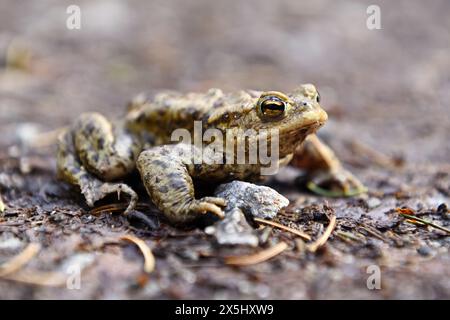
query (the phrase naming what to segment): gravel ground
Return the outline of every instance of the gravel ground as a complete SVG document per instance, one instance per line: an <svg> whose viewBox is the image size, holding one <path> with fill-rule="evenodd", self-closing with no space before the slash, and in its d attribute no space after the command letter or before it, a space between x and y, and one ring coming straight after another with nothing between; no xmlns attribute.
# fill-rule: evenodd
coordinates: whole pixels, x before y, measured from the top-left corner
<svg viewBox="0 0 450 320"><path fill-rule="evenodd" d="M450 24L450 2L443 0L426 3L422 1L244 1L76 1L82 11L81 30L68 30L66 8L75 1L0 1L0 193L6 208L0 215L0 299L88 298L93 299L167 298L348 299L441 299L450 299L449 236L445 231L411 222L399 215L398 208L449 229L450 181L450 58L449 54ZM55 133L83 111L95 110L117 118L124 115L126 102L138 92L154 93L162 89L199 91L214 87L230 90L246 88L288 91L300 83L310 82L317 86L330 119L320 134L335 150L346 166L370 188L366 195L345 199L318 197L299 187L293 170L285 170L267 183L290 200L290 206L276 218L278 222L303 230L315 240L324 232L332 215L337 216L337 226L325 245L315 252L309 252L306 244L287 232L273 229L266 243L257 248L219 246L202 229L186 230L175 229L162 222L157 230L148 230L140 221L128 220L116 213L90 211L76 191L55 179ZM288 244L287 249L269 261L245 267L225 265L225 257L261 251L282 241ZM143 274L143 258L136 247L118 239L126 233L142 238L152 250L156 260L155 271L149 275ZM25 249L28 243L38 243L41 249L21 270L2 277L3 264ZM380 5L382 30L366 29L368 4ZM381 269L381 290L368 290L367 283L372 264ZM144 211L157 220L158 214L143 194ZM80 288L75 291L73 273L76 265L81 273ZM69 270L69 288L65 285Z"/></svg>

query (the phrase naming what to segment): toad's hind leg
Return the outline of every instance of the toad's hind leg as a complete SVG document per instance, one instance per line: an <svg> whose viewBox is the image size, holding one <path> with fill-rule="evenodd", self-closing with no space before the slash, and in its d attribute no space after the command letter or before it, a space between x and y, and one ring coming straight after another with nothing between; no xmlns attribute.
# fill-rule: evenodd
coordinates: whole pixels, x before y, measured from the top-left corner
<svg viewBox="0 0 450 320"><path fill-rule="evenodd" d="M88 113L80 116L71 128L63 133L59 138L57 158L57 173L60 178L79 187L86 200L87 204L91 207L99 200L111 193L126 194L131 198L125 213L129 212L135 207L137 200L137 195L127 184L115 182L104 182L122 178L134 169L135 158L139 151L139 145L124 133L115 133L111 124L102 116L96 113Z"/></svg>
<svg viewBox="0 0 450 320"><path fill-rule="evenodd" d="M192 177L196 177L193 163L188 148L194 148L192 145L178 144L176 145L167 145L154 147L142 152L137 161L137 166L147 191L155 205L163 212L169 221L175 224L179 224L191 222L202 216L206 213L211 213L221 218L224 216L222 207L226 206L225 198L207 197L199 199L195 199L194 187Z"/></svg>
<svg viewBox="0 0 450 320"><path fill-rule="evenodd" d="M109 181L122 178L131 172L135 166L135 161L140 151L140 146L135 138L119 126L115 127L103 116L98 113L84 113L75 122L72 129L75 149L80 160L84 167L104 181Z"/></svg>

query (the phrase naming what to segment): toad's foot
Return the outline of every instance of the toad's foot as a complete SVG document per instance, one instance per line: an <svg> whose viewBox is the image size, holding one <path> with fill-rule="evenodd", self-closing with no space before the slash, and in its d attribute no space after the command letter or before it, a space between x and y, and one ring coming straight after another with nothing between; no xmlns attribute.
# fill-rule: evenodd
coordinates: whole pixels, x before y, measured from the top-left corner
<svg viewBox="0 0 450 320"><path fill-rule="evenodd" d="M194 186L192 178L196 176L196 172L189 153L193 146L183 144L152 147L142 152L137 161L137 166L147 191L154 204L161 210L169 221L175 224L191 223L209 212L220 218L224 218L224 213L222 208L226 206L225 199L217 197L206 197L199 199L195 198Z"/></svg>
<svg viewBox="0 0 450 320"><path fill-rule="evenodd" d="M349 172L343 168L342 164L331 149L326 145L315 135L310 135L299 148L295 150L291 164L296 167L305 170L308 174L310 180L307 184L307 188L313 192L322 195L332 197L349 197L368 191L361 182Z"/></svg>
<svg viewBox="0 0 450 320"><path fill-rule="evenodd" d="M136 206L138 197L135 191L127 185L122 183L105 183L95 179L91 179L87 184L82 184L81 189L82 194L84 195L88 206L93 207L95 202L99 200L112 193L117 193L119 201L122 193L129 196L130 200L128 206L124 212L125 215L132 211Z"/></svg>
<svg viewBox="0 0 450 320"><path fill-rule="evenodd" d="M362 193L367 192L367 188L354 176L348 171L342 168L330 171L327 170L315 172L311 180L307 184L307 188L311 191L317 194L330 197L351 197Z"/></svg>

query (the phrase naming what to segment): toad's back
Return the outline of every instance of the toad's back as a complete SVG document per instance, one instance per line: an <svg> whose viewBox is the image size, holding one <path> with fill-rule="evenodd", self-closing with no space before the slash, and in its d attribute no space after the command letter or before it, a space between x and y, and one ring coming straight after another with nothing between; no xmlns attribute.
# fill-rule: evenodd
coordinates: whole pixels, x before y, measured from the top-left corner
<svg viewBox="0 0 450 320"><path fill-rule="evenodd" d="M170 142L170 137L173 131L177 129L184 128L192 132L194 127L194 121L202 121L202 127L213 126L212 120L216 119L220 119L222 115L227 114L236 110L244 110L246 105L255 99L256 94L251 91L241 91L226 95L219 89L211 89L205 93L196 93L182 94L175 92L166 92L156 95L153 100L145 103L137 103L136 106L131 108L126 117L126 126L133 132L140 134L144 133L151 134L154 140L154 144L165 144Z"/></svg>

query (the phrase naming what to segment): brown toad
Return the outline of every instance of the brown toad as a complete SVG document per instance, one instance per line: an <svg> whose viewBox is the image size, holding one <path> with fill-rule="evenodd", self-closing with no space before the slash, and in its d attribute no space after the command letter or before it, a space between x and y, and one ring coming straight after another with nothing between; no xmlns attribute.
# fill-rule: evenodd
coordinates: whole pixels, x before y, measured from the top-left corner
<svg viewBox="0 0 450 320"><path fill-rule="evenodd" d="M59 177L72 184L79 186L89 206L110 193L115 192L127 194L131 199L125 214L133 210L137 201L137 194L121 180L137 168L148 193L154 203L173 224L190 222L208 212L222 217L225 200L217 197L196 198L193 180L217 183L233 180L253 180L271 165L261 157L262 145L277 165L291 164L307 171L311 180L310 186L319 186L313 190L324 190L325 186L339 189L341 195L350 195L365 190L360 182L344 169L331 150L316 137L315 131L327 121L327 114L321 107L319 94L312 84L304 84L287 94L275 91L263 92L249 90L226 94L218 89L211 89L205 93L190 93L185 95L174 92L159 93L152 101L141 98L135 99L130 105L126 118L113 124L99 113L86 113L81 115L68 130L63 133L59 140L57 167ZM195 138L180 142L183 133L188 133ZM196 135L199 128L203 134L199 139ZM268 151L268 145L277 147Z"/></svg>

